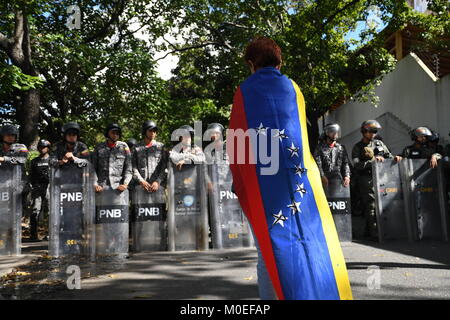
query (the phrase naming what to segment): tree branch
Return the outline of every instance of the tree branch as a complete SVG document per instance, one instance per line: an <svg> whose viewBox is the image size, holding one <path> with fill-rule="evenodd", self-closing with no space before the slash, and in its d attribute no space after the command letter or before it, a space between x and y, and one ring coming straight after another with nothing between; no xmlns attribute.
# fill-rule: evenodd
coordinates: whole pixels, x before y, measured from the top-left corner
<svg viewBox="0 0 450 320"><path fill-rule="evenodd" d="M165 54L164 56L157 59L154 61L156 62L164 59L171 54L173 54L177 52L181 52L190 50L195 49L206 47L212 45L216 46L220 46L227 47L227 46L221 43L215 42L207 42L202 44L190 46L189 47L177 48Z"/></svg>

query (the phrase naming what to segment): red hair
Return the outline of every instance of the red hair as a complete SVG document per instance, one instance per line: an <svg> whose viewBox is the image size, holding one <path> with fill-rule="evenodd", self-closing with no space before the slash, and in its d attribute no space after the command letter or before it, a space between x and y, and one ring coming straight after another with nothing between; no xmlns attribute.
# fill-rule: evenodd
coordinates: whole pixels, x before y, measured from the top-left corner
<svg viewBox="0 0 450 320"><path fill-rule="evenodd" d="M276 67L280 65L282 61L281 48L277 45L275 41L269 38L265 37L257 37L250 42L245 51L244 59L247 63L251 61L255 69L266 67Z"/></svg>

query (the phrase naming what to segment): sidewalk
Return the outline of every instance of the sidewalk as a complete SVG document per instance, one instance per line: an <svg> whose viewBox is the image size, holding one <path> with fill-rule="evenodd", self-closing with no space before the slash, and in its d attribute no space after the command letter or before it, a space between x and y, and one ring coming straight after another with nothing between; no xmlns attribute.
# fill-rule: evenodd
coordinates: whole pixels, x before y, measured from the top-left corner
<svg viewBox="0 0 450 320"><path fill-rule="evenodd" d="M18 256L0 256L0 278L5 275L13 271L13 269L19 266L30 263L34 259L45 253L48 246L48 242L43 241L41 242L28 242L22 243L22 255Z"/></svg>

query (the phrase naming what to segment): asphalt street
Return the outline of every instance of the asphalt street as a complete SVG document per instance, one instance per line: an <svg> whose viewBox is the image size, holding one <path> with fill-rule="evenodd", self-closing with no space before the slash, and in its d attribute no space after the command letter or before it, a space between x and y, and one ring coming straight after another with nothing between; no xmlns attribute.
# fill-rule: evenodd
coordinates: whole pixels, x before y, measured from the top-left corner
<svg viewBox="0 0 450 320"><path fill-rule="evenodd" d="M256 268L256 250L252 247L243 249L178 252L156 252L133 254L119 266L112 268L99 268L89 276L81 278L81 289L68 290L66 285L53 292L47 288L45 294L32 298L47 299L153 299L161 300L188 299L200 300L231 299L241 300L258 299ZM390 243L381 245L374 242L354 242L342 244L350 279L353 295L355 300L402 299L450 299L450 244L441 242ZM26 244L25 255L16 258L8 257L0 259L0 275L11 271L19 265L23 265L46 252L46 242Z"/></svg>

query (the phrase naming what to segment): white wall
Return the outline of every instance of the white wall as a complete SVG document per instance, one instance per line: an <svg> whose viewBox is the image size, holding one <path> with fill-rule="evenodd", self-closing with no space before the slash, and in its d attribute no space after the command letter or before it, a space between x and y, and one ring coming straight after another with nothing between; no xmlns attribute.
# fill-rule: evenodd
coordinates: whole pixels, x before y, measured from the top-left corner
<svg viewBox="0 0 450 320"><path fill-rule="evenodd" d="M336 122L340 124L342 132L342 141L346 146L349 153L355 143L361 139L359 129L362 122L369 119L376 119L386 121L389 125L380 132L389 148L395 153L400 153L404 146L412 144L407 134L408 129L420 126L426 126L438 132L441 137L441 145L449 142L450 120L450 75L440 79L434 77L424 64L413 53L399 61L393 72L385 76L380 86L375 90L380 99L379 107L375 108L370 102L362 103L352 101L344 104L334 111L329 112L325 117L325 123ZM319 128L323 120L319 119Z"/></svg>

